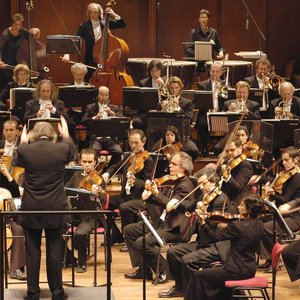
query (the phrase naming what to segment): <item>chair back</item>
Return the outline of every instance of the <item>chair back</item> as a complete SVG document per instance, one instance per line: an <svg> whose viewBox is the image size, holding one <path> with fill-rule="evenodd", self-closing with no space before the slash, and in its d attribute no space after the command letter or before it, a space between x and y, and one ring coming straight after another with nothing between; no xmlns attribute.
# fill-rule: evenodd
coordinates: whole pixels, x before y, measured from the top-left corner
<svg viewBox="0 0 300 300"><path fill-rule="evenodd" d="M281 245L277 242L276 242L273 247L272 250L272 268L276 268L278 264L279 258L283 250L283 246Z"/></svg>

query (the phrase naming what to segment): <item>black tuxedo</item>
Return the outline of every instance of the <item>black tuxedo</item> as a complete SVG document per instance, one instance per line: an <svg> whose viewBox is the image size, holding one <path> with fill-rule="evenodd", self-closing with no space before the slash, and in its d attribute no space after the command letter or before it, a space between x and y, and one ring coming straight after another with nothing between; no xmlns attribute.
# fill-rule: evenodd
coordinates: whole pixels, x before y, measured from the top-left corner
<svg viewBox="0 0 300 300"><path fill-rule="evenodd" d="M252 88L257 88L258 90L259 86L259 83L258 83L256 75L252 75L254 76L246 77L244 80L249 83L251 89Z"/></svg>

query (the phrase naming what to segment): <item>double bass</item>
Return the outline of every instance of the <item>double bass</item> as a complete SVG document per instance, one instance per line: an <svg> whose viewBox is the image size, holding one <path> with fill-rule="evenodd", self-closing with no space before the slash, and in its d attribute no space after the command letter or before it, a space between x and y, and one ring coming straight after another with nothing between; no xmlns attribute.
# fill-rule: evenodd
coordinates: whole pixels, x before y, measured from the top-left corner
<svg viewBox="0 0 300 300"><path fill-rule="evenodd" d="M89 82L97 87L104 85L108 87L110 91L110 99L112 104L120 105L122 98L122 88L125 86L130 86L134 85L131 76L126 73L125 66L128 58L129 48L125 41L111 34L109 28L109 16L106 14L105 19L104 28L102 32L102 37L94 44L93 51L94 60L101 68L97 68ZM107 7L113 6L116 2L112 0L108 2Z"/></svg>

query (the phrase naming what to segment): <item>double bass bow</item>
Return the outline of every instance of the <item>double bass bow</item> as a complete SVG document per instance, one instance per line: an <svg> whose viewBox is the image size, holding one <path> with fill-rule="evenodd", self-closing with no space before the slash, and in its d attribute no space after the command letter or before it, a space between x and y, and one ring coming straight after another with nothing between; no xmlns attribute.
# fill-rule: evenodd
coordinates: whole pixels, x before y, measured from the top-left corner
<svg viewBox="0 0 300 300"><path fill-rule="evenodd" d="M102 69L97 68L92 77L89 83L94 85L97 87L104 85L108 87L110 91L110 99L113 104L120 105L122 97L122 88L125 86L133 86L133 81L131 76L126 73L125 66L128 58L129 48L125 41L111 34L109 28L109 17L106 13L104 20L104 27L102 32L102 36L99 40L95 42L93 49L94 61L102 66ZM117 1L111 0L107 3L107 7L114 5Z"/></svg>

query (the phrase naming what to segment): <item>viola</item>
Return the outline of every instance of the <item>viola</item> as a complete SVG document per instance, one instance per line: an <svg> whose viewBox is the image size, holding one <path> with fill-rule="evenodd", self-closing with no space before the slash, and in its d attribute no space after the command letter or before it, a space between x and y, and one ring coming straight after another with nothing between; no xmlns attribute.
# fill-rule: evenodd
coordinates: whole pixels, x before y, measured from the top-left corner
<svg viewBox="0 0 300 300"><path fill-rule="evenodd" d="M179 152L183 146L181 142L177 142L173 144L170 144L166 147L162 149L163 154L167 157L169 156L173 156L175 152L176 153Z"/></svg>
<svg viewBox="0 0 300 300"><path fill-rule="evenodd" d="M213 189L210 193L206 193L203 197L203 200L202 201L205 206L208 206L219 194L220 196L221 191L219 187L217 187Z"/></svg>
<svg viewBox="0 0 300 300"><path fill-rule="evenodd" d="M210 222L217 223L225 223L232 222L232 221L244 219L244 216L243 216L239 214L233 214L225 212L219 211L213 211L208 214L208 220L209 218Z"/></svg>
<svg viewBox="0 0 300 300"><path fill-rule="evenodd" d="M185 177L185 174L183 173L177 173L179 174L171 175L165 175L157 179L154 179L155 183L156 181L157 186L168 185L173 185L175 184L184 177Z"/></svg>
<svg viewBox="0 0 300 300"><path fill-rule="evenodd" d="M130 158L130 164L127 170L129 172L133 172L131 173L135 174L141 171L144 167L144 162L148 159L150 155L149 152L144 150L136 154Z"/></svg>
<svg viewBox="0 0 300 300"><path fill-rule="evenodd" d="M264 151L261 149L260 149L259 145L250 140L249 140L242 146L242 150L244 154L248 157L252 157L254 159L258 159L260 155L262 155Z"/></svg>
<svg viewBox="0 0 300 300"><path fill-rule="evenodd" d="M89 191L92 191L92 188L94 184L98 186L100 186L101 185L103 181L103 177L101 175L100 176L96 170L93 170L93 171L85 176L81 181L79 185L80 188L85 189Z"/></svg>
<svg viewBox="0 0 300 300"><path fill-rule="evenodd" d="M222 176L225 178L227 178L233 169L236 167L243 161L247 158L245 154L242 154L237 157L229 161L229 162L226 166L224 171L223 172Z"/></svg>

